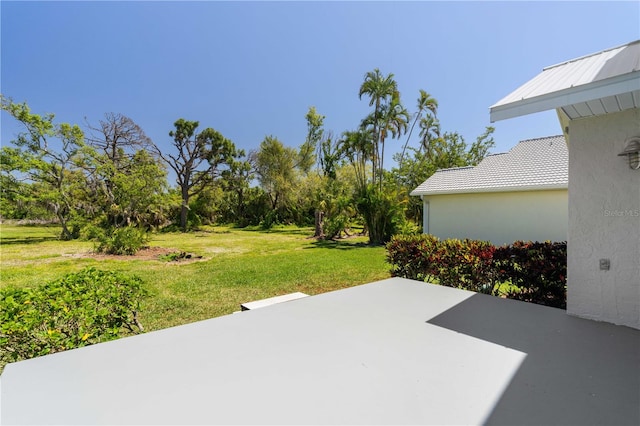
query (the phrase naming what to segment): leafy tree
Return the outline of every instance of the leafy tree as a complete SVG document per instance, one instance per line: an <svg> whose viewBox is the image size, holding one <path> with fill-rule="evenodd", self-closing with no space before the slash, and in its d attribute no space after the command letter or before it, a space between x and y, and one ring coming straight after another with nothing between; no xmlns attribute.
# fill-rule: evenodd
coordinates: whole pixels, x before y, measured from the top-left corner
<svg viewBox="0 0 640 426"><path fill-rule="evenodd" d="M113 194L113 202L110 214L114 220L119 218L119 223L114 224L124 226L133 224L147 227L161 225L166 219L165 196L167 189L167 172L147 150L139 150L131 158L126 161L126 165L112 177Z"/></svg>
<svg viewBox="0 0 640 426"><path fill-rule="evenodd" d="M224 190L224 198L226 199L228 207L220 213L226 221L235 222L240 225L247 225L254 222L249 216L248 206L251 190L250 186L255 177L255 173L254 158L250 156L245 158L245 154L243 150L239 150L238 153L239 160L231 162L227 171L222 176L221 185Z"/></svg>
<svg viewBox="0 0 640 426"><path fill-rule="evenodd" d="M155 149L158 154L176 174L182 202L180 212L180 226L183 232L187 232L187 220L190 198L204 190L213 180L219 176L223 167L229 165L237 155L234 144L217 131L211 128L207 128L198 133L199 122L180 119L174 123L175 129L168 134L173 138L173 143L176 153L162 153L156 145Z"/></svg>
<svg viewBox="0 0 640 426"><path fill-rule="evenodd" d="M5 182L10 180L7 174L22 174L27 181L36 185L38 190L29 194L36 202L45 207L56 216L62 228L60 239L71 240L76 234L69 229L69 222L73 215L76 203L73 197L74 189L83 185L83 175L77 168L84 160L84 135L79 126L65 123L54 123L54 114L39 115L32 113L26 103L18 104L1 95L1 108L21 123L26 131L19 134L12 143L18 148L2 147L3 173Z"/></svg>
<svg viewBox="0 0 640 426"><path fill-rule="evenodd" d="M494 146L493 133L493 127L487 127L484 133L478 137L472 145L468 146L463 137L456 132L446 132L439 137L439 127L434 132L431 118L427 117L423 120L421 145L417 148L409 147L407 151L411 155L396 155L397 167L391 171L398 188L403 188L408 200L406 216L417 223L421 223L422 211L422 201L417 197L409 197L409 193L439 169L477 165L487 154L490 148Z"/></svg>
<svg viewBox="0 0 640 426"><path fill-rule="evenodd" d="M326 239L340 238L343 233L349 235L350 226L356 217L357 212L353 201L353 197L355 186L355 178L353 169L346 165L336 167L335 173L335 177L324 176L323 196L320 204L325 216L322 224L323 228L323 233Z"/></svg>
<svg viewBox="0 0 640 426"><path fill-rule="evenodd" d="M152 150L152 141L134 121L124 115L111 113L105 115L105 119L100 121L99 127L89 127L91 132L88 142L94 148L91 167L86 167L90 178L89 195L93 200L92 205L97 206L100 212L106 216L104 226L120 227L131 225L140 225L146 227L158 225L166 220L166 206L167 175L164 165Z"/></svg>
<svg viewBox="0 0 640 426"><path fill-rule="evenodd" d="M330 155L331 143L326 143L327 139L323 139L324 130L323 127L325 116L318 114L315 107L311 106L305 116L308 131L306 139L300 151L302 158L309 158L301 169L306 175L311 168L316 163L320 165L323 171L327 170L325 167L331 168L330 159L324 155ZM314 186L314 190L312 196L314 207L314 238L324 238L323 226L324 212L321 205L323 197L322 193L323 179L319 178ZM313 157L309 154L315 153Z"/></svg>
<svg viewBox="0 0 640 426"><path fill-rule="evenodd" d="M286 147L276 138L272 136L267 136L261 143L259 149L255 155L257 176L264 191L268 194L270 201L272 210L276 211L284 208L287 203L287 196L291 195L293 190L296 177L294 168L298 154L295 149Z"/></svg>
<svg viewBox="0 0 640 426"><path fill-rule="evenodd" d="M311 106L305 116L307 123L307 137L300 149L299 160L297 166L304 174L308 174L309 172L316 162L318 155L318 148L323 137L324 132L323 125L325 117L316 111L315 107Z"/></svg>

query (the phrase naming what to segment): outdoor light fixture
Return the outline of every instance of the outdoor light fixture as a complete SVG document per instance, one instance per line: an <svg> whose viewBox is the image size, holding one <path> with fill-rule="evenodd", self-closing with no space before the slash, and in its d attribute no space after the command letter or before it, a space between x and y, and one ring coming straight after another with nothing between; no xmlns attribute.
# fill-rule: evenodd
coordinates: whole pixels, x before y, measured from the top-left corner
<svg viewBox="0 0 640 426"><path fill-rule="evenodd" d="M625 142L625 149L617 156L627 156L628 162L630 168L636 170L640 169L640 137L632 137Z"/></svg>

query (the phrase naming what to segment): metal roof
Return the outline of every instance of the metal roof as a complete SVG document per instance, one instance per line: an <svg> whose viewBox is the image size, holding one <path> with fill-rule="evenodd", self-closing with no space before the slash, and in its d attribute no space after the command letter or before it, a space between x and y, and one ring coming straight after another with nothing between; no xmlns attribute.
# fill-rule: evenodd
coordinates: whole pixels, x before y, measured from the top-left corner
<svg viewBox="0 0 640 426"><path fill-rule="evenodd" d="M427 195L490 192L521 191L551 189L566 189L568 185L568 150L563 136L553 136L522 141L506 153L489 155L485 158L475 167L465 167L439 170L414 190L410 195Z"/></svg>
<svg viewBox="0 0 640 426"><path fill-rule="evenodd" d="M298 424L640 424L638 363L640 330L571 317L563 310L399 278L392 279L100 344L7 365L1 377L1 424Z"/></svg>
<svg viewBox="0 0 640 426"><path fill-rule="evenodd" d="M600 115L640 107L640 40L545 68L541 73L489 108L491 122L557 108L561 108L570 119Z"/></svg>

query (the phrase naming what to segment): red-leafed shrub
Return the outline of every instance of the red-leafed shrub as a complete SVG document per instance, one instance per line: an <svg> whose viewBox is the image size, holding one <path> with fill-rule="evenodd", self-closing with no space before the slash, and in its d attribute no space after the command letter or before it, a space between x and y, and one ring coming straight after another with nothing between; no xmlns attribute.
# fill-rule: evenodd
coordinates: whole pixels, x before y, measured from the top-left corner
<svg viewBox="0 0 640 426"><path fill-rule="evenodd" d="M566 309L567 242L529 242L517 241L510 245L499 247L494 254L494 266L501 281L509 281L514 285L518 287L518 291L510 291L506 296L515 299L559 308Z"/></svg>
<svg viewBox="0 0 640 426"><path fill-rule="evenodd" d="M434 253L437 249L439 242L437 237L427 234L419 235L399 235L392 237L391 241L386 245L387 253L387 260L392 266L391 274L394 276L430 282L437 265L433 264Z"/></svg>
<svg viewBox="0 0 640 426"><path fill-rule="evenodd" d="M495 272L492 266L492 258L496 247L489 242L465 239L465 240L450 239L440 242L435 252L436 256L432 258L432 268L440 284L472 291L492 294L495 282Z"/></svg>
<svg viewBox="0 0 640 426"><path fill-rule="evenodd" d="M391 274L395 276L430 282L438 282L439 284L489 294L496 294L500 284L508 284L499 292L509 298L566 309L566 242L526 242L518 241L510 245L496 247L489 242L473 240L448 240L442 241L431 235L395 236L387 245L387 261L392 265Z"/></svg>
<svg viewBox="0 0 640 426"><path fill-rule="evenodd" d="M441 241L435 236L422 234L415 236L394 236L387 246L387 260L392 266L391 275L430 282L437 282L443 285L486 293L492 293L494 284L494 271L492 267L492 255L496 247L487 242L471 240L449 240Z"/></svg>

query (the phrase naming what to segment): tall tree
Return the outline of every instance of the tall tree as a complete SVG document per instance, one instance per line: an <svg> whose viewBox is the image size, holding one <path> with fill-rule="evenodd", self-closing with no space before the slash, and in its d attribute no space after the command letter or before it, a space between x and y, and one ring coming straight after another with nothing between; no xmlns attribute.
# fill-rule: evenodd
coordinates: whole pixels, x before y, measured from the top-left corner
<svg viewBox="0 0 640 426"><path fill-rule="evenodd" d="M380 170L384 170L383 166L385 141L389 135L393 140L402 134L406 133L410 116L408 112L401 103L400 100L399 92L396 92L392 97L390 102L383 107L381 116L380 125L380 141L381 145L380 166Z"/></svg>
<svg viewBox="0 0 640 426"><path fill-rule="evenodd" d="M26 131L19 134L12 143L18 148L3 147L2 159L11 163L13 171L3 167L3 172L26 174L25 178L37 186L38 191L33 194L37 202L44 206L56 216L62 228L60 239L67 240L75 236L69 228L69 222L75 210L74 187L82 184L83 174L76 168L84 159L84 135L79 126L65 123L54 123L54 114L39 115L32 113L26 103L18 104L1 95L0 100L1 109L7 112L24 126Z"/></svg>
<svg viewBox="0 0 640 426"><path fill-rule="evenodd" d="M356 184L358 190L363 190L368 185L368 170L370 165L373 161L375 140L372 132L362 128L357 131L347 131L342 134L342 137L338 144L338 151L341 156L347 159L354 169Z"/></svg>
<svg viewBox="0 0 640 426"><path fill-rule="evenodd" d="M393 109L390 105L394 99L399 103L399 93L396 82L393 74L383 75L377 67L374 70L366 73L364 80L359 90L359 99L364 95L369 96L369 106L373 106L374 110L363 122L364 125L370 127L375 139L375 143L373 147L373 180L379 179L380 185L382 181L384 142L383 129L385 125L384 113L386 108L388 115Z"/></svg>
<svg viewBox="0 0 640 426"><path fill-rule="evenodd" d="M415 114L413 123L412 124L400 157L400 161L404 160L405 153L413 132L414 128L418 121L422 122L424 121L431 122L435 122L436 120L438 104L437 100L424 90L420 88L419 93L420 93L417 104L418 110ZM423 113L427 113L427 117L423 117Z"/></svg>
<svg viewBox="0 0 640 426"><path fill-rule="evenodd" d="M236 224L247 224L247 219L245 214L246 204L246 195L249 191L251 182L255 179L255 168L250 157L245 158L245 152L242 150L238 150L238 160L231 162L227 171L223 172L221 184L227 194L233 194L233 197L228 197L234 199L229 217L233 217Z"/></svg>
<svg viewBox="0 0 640 426"><path fill-rule="evenodd" d="M280 140L272 136L267 136L261 143L259 149L255 154L257 175L261 185L270 198L272 210L276 211L283 208L286 204L286 198L291 192L295 182L295 167L298 154L295 149L289 147L285 147Z"/></svg>
<svg viewBox="0 0 640 426"><path fill-rule="evenodd" d="M196 132L200 122L185 120L181 118L174 123L175 130L169 131L169 136L173 138L173 145L176 153L163 153L156 145L155 150L158 154L176 174L176 179L181 195L180 226L185 233L188 228L187 218L190 198L204 190L207 184L219 176L224 166L228 166L237 155L234 144L217 131L208 127L201 132Z"/></svg>
<svg viewBox="0 0 640 426"><path fill-rule="evenodd" d="M132 119L119 113L108 113L98 126L88 125L87 143L94 148L93 165L87 169L91 180L90 189L95 202L106 216L105 225L116 227L134 224L150 226L162 219L160 200L167 189L166 172L164 165L154 152L152 141Z"/></svg>
<svg viewBox="0 0 640 426"><path fill-rule="evenodd" d="M141 149L152 151L153 145L152 141L145 133L141 127L130 118L120 113L106 113L104 119L99 121L99 126L88 125L87 143L92 146L114 165L116 169L120 169L120 163L126 158L131 158Z"/></svg>
<svg viewBox="0 0 640 426"><path fill-rule="evenodd" d="M317 112L315 107L311 106L305 116L307 123L307 135L305 141L300 148L299 153L299 159L296 166L305 174L308 174L311 169L315 164L318 157L318 150L320 143L323 138L324 131L323 126L325 117Z"/></svg>

